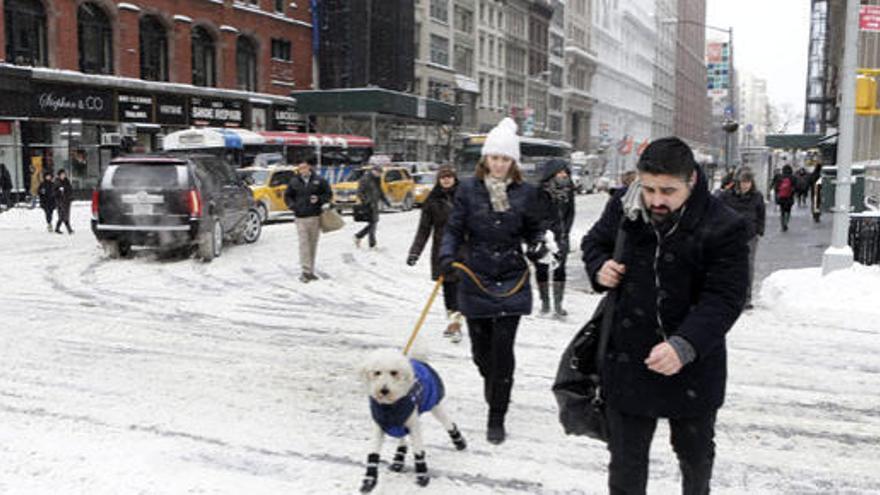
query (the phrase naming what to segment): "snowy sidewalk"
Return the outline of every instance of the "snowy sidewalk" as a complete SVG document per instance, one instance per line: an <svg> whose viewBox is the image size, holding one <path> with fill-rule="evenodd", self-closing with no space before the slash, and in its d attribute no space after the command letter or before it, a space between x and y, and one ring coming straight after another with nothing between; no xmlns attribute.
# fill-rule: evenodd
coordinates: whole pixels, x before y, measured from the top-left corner
<svg viewBox="0 0 880 495"><path fill-rule="evenodd" d="M430 290L428 252L413 269L404 264L419 212L383 215L379 225L380 251L355 250L351 237L357 226L321 238L318 257L319 283L299 284L295 228L290 222L265 226L262 239L252 246L231 246L210 265L193 260L162 260L148 254L114 262L104 258L88 228L88 204L76 204L73 214L75 236L46 234L40 210L17 209L0 215L0 275L5 289L0 295L0 493L131 494L320 494L356 492L363 470L371 426L366 397L356 377L357 362L370 348L402 346ZM742 317L730 335L728 399L719 416L714 493L880 493L880 328L877 307L816 318L806 295L792 291L812 283L796 273L768 280L768 301ZM377 494L604 494L607 454L602 443L562 435L550 387L561 350L599 300L587 293L578 252L569 263L574 289L568 297L569 324L533 317L523 320L517 340L517 368L508 442L497 448L486 443L482 387L465 341L457 346L440 337L445 324L441 303L435 306L423 331L423 341L447 385L449 411L470 442L467 452L455 452L441 428L426 417L429 464L435 477L428 488L416 488L412 474L381 473ZM679 480L665 425L660 427L652 453L650 493L677 493ZM596 195L579 198L574 245L600 213L606 197ZM857 283L879 278L877 269L855 274ZM389 459L394 446L388 441L382 457Z"/></svg>

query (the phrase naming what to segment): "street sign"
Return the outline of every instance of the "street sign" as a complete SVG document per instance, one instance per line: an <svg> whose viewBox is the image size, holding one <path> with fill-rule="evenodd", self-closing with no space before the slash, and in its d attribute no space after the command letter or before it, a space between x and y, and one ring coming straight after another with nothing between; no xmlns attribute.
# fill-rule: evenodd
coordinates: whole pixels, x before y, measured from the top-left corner
<svg viewBox="0 0 880 495"><path fill-rule="evenodd" d="M745 126L745 129L747 133L752 133L753 131L753 125L750 123Z"/></svg>
<svg viewBox="0 0 880 495"><path fill-rule="evenodd" d="M729 105L725 107L724 112L724 116L727 118L732 118L734 113L734 111L733 107Z"/></svg>
<svg viewBox="0 0 880 495"><path fill-rule="evenodd" d="M860 30L865 31L880 32L880 5L862 5L860 8L860 16L859 20Z"/></svg>

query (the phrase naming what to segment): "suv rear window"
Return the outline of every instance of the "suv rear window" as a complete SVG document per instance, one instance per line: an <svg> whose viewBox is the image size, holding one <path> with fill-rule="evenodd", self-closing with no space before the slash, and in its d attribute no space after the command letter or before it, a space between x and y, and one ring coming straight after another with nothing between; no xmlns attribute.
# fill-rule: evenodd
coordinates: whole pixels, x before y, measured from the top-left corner
<svg viewBox="0 0 880 495"><path fill-rule="evenodd" d="M112 177L111 185L115 188L129 189L134 188L157 189L172 189L180 187L180 183L178 170L178 166L162 164L163 165L122 165L118 167Z"/></svg>

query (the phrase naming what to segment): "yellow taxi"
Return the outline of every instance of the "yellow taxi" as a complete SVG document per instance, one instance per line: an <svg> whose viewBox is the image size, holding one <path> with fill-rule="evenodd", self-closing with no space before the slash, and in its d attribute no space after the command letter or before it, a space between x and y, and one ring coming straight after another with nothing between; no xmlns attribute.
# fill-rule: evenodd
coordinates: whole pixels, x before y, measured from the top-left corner
<svg viewBox="0 0 880 495"><path fill-rule="evenodd" d="M272 217L291 213L286 204L284 197L288 184L296 173L296 168L291 166L270 166L268 167L249 167L236 170L238 175L249 185L262 220L264 222Z"/></svg>
<svg viewBox="0 0 880 495"><path fill-rule="evenodd" d="M408 211L412 209L415 203L415 185L412 177L406 169L401 167L383 167L381 179L381 186L384 193L393 207L397 207L404 211ZM365 174L370 173L370 168L363 168L354 171L343 182L339 182L331 186L333 191L333 204L340 211L349 211L353 209L354 205L359 204L360 200L357 196L358 182Z"/></svg>
<svg viewBox="0 0 880 495"><path fill-rule="evenodd" d="M436 172L423 172L413 174L413 179L415 184L414 189L414 202L416 206L421 207L426 201L428 196L435 185L436 181Z"/></svg>

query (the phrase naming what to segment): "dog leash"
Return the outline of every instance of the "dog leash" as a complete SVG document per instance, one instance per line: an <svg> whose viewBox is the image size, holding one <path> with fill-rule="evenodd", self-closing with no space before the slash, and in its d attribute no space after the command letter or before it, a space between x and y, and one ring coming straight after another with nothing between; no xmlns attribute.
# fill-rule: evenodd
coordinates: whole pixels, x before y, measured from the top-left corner
<svg viewBox="0 0 880 495"><path fill-rule="evenodd" d="M501 298L507 298L512 296L521 290L527 281L530 275L530 271L527 267L515 286L508 291L502 294L495 294L488 290L474 272L468 267L462 263L458 262L453 262L451 266L465 273L481 291L490 296ZM434 301L444 281L444 276L440 275L435 283L429 298L425 305L406 345L403 351L403 355L408 355Z"/></svg>

